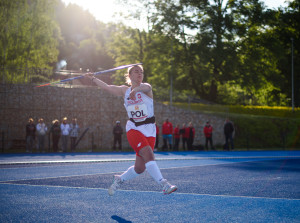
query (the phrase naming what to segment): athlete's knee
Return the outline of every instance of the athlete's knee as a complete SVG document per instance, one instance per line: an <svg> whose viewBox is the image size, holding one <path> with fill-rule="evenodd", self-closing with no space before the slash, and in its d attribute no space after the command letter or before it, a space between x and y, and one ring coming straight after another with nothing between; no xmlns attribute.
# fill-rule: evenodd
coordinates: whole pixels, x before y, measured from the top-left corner
<svg viewBox="0 0 300 223"><path fill-rule="evenodd" d="M135 166L134 169L137 174L142 174L145 170L146 168L145 167L141 167Z"/></svg>
<svg viewBox="0 0 300 223"><path fill-rule="evenodd" d="M148 161L153 161L154 159L154 154L151 147L149 146L147 146L143 148L139 151L139 154L143 159L145 163L150 162Z"/></svg>

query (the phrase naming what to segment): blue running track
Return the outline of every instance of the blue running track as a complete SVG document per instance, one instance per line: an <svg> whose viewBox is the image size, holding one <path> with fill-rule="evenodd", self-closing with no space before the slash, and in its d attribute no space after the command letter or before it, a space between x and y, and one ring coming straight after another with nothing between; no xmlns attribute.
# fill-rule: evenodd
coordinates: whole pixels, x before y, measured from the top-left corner
<svg viewBox="0 0 300 223"><path fill-rule="evenodd" d="M107 194L107 188L111 185L113 175L121 173L134 163L135 153L116 153L30 154L0 154L0 222L124 222L148 223L175 222L242 222L300 222L300 151L264 151L262 152L160 152L156 153L156 159L164 177L178 186L178 190L170 195L163 195L160 188L146 172L131 181L125 182L112 198Z"/></svg>

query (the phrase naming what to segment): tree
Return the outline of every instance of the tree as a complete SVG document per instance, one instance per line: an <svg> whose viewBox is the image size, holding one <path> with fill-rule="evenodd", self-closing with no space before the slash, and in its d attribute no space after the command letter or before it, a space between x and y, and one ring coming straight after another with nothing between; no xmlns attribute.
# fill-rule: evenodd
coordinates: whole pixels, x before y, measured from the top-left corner
<svg viewBox="0 0 300 223"><path fill-rule="evenodd" d="M239 26L241 35L239 42L240 47L238 51L239 63L238 71L241 77L238 82L250 97L254 103L258 104L277 105L287 105L287 96L290 95L291 83L290 73L291 36L299 36L297 29L299 26L297 19L297 13L289 9L265 10L261 14L261 9L257 10L255 9L250 11L246 9L247 5L243 4L239 4L235 1L238 5L236 14L246 11L251 12L247 14L247 20L242 23L244 24Z"/></svg>
<svg viewBox="0 0 300 223"><path fill-rule="evenodd" d="M59 35L60 34L59 29L54 19L54 7L57 1L49 1L45 0L37 1L27 1L23 0L19 1L15 0L4 0L0 2L1 10L0 29L1 35L0 48L2 52L0 63L4 71L9 70L9 72L2 72L2 78L12 82L27 82L32 80L33 76L29 76L27 72L30 69L34 69L36 74L46 74L40 71L44 69L50 69L57 58L58 52L57 48ZM22 69L14 73L12 71L17 68ZM41 78L47 79L47 76L37 75Z"/></svg>
<svg viewBox="0 0 300 223"><path fill-rule="evenodd" d="M154 24L153 29L164 27L168 27L169 32L179 39L183 45L182 60L183 66L186 71L186 78L188 83L187 89L191 87L197 96L217 102L218 89L218 85L232 78L234 74L233 70L236 65L236 57L234 40L234 36L232 32L232 20L228 3L223 3L226 1L200 1L190 0L172 1L156 1L157 10L157 14L153 16L153 20ZM195 37L187 39L185 29L197 29L198 31Z"/></svg>
<svg viewBox="0 0 300 223"><path fill-rule="evenodd" d="M185 75L178 75L177 81L186 80L186 90L190 89L199 97L220 103L229 102L222 93L229 94L228 90L234 91L238 90L244 98L253 99L245 103L268 104L272 105L282 103L287 94L284 89L284 83L290 83L281 70L279 66L287 67L280 58L288 58L286 54L280 56L280 53L290 49L282 39L278 31L283 27L287 30L291 30L291 26L298 27L296 21L300 13L290 13L289 17L286 12L266 10L263 3L257 0L240 0L234 1L216 0L212 1L185 0L177 1L173 0L164 1L158 0L154 3L157 10L151 18L153 31L176 38L182 44L181 51L175 57L181 61L177 65L177 73ZM193 37L187 38L186 29L194 29L198 32ZM289 18L289 22L281 22L284 18ZM225 86L227 90L223 91Z"/></svg>
<svg viewBox="0 0 300 223"><path fill-rule="evenodd" d="M137 63L144 61L144 52L145 48L144 47L146 43L146 39L145 32L141 32L140 30L127 27L123 24L115 24L110 27L111 31L111 40L108 45L108 50L109 54L114 58L116 65L119 65ZM116 83L121 84L119 83L124 83L124 71L118 71L114 76L116 79ZM147 74L144 79L147 80ZM144 69L147 69L145 65Z"/></svg>
<svg viewBox="0 0 300 223"><path fill-rule="evenodd" d="M289 2L288 7L284 8L280 8L276 11L270 11L268 15L270 22L270 27L272 38L268 38L270 44L267 45L267 48L274 52L274 56L277 58L278 64L277 68L280 71L281 77L274 81L274 82L280 86L281 92L287 96L287 98L291 98L292 92L292 85L291 70L292 58L291 54L292 42L293 37L294 57L294 84L295 106L300 106L300 63L299 65L300 57L299 53L300 51L300 11L299 13L300 6L300 2L297 0ZM290 101L288 101L288 105L292 105Z"/></svg>

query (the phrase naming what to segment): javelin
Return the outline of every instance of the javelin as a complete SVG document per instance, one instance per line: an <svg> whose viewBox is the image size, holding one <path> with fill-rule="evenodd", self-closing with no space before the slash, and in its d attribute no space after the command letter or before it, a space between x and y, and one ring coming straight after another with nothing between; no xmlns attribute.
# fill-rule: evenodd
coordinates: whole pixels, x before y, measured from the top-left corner
<svg viewBox="0 0 300 223"><path fill-rule="evenodd" d="M138 63L136 64L132 64L119 66L115 68L113 68L106 70L101 71L93 73L93 75L97 75L105 73L114 71L122 69L128 68L133 66L142 65L142 63ZM61 83L77 79L83 78L84 76L85 75L80 75L82 76L79 76L71 78L61 80L49 83L43 84L35 87L40 87L49 86L49 85Z"/></svg>

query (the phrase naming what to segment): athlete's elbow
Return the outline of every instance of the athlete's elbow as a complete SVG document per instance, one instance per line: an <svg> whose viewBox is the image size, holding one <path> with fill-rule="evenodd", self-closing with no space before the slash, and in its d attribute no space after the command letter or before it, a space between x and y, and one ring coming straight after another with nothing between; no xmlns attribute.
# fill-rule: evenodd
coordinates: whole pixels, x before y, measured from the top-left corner
<svg viewBox="0 0 300 223"><path fill-rule="evenodd" d="M151 85L147 83L146 85L145 83L145 92L149 92L152 91L152 86Z"/></svg>

